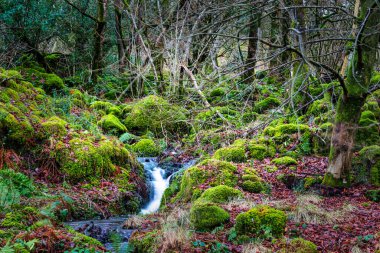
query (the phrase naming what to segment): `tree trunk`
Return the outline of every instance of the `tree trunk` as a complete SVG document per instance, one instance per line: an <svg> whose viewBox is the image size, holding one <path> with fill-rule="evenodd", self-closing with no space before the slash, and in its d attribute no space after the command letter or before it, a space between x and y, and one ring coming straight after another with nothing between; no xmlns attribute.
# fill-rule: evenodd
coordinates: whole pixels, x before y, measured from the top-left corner
<svg viewBox="0 0 380 253"><path fill-rule="evenodd" d="M255 69L257 58L257 51L258 37L259 21L260 17L258 16L261 14L251 14L249 33L248 47L247 58L245 62L244 82L249 83L250 83L255 79L254 74L255 76Z"/></svg>
<svg viewBox="0 0 380 253"><path fill-rule="evenodd" d="M119 0L115 0L114 2L115 16L115 29L117 41L118 54L119 66L119 73L123 73L125 68L126 62L125 64L126 58L125 60L126 54L125 49L126 49L123 36L122 30L122 26L121 22L122 18L122 11L121 13L122 8L121 1Z"/></svg>
<svg viewBox="0 0 380 253"><path fill-rule="evenodd" d="M104 35L106 26L106 13L107 13L106 9L108 0L98 0L96 28L95 30L94 41L94 49L92 67L92 74L91 79L95 84L98 80L98 76L102 73L102 69L104 65L103 62L103 48L105 37Z"/></svg>
<svg viewBox="0 0 380 253"><path fill-rule="evenodd" d="M380 18L380 12L375 0L360 0L360 17L362 17L362 28L356 36L358 40L355 46L353 54L349 63L347 74L346 88L343 94L339 99L331 143L330 154L330 162L322 184L327 186L336 187L346 186L350 184L350 176L352 152L352 148L354 144L355 133L361 113L361 108L365 101L369 91L370 81L374 64L376 61L376 53L379 40L379 33L373 33L379 24Z"/></svg>

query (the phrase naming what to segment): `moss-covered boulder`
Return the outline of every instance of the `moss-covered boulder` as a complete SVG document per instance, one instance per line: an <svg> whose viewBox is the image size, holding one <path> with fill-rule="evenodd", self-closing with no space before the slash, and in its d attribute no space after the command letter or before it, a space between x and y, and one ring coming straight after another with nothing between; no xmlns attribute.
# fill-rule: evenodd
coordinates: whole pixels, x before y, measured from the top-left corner
<svg viewBox="0 0 380 253"><path fill-rule="evenodd" d="M220 160L235 162L244 162L246 159L245 153L245 149L243 147L235 146L231 146L227 147L221 148L216 151L214 155L214 158Z"/></svg>
<svg viewBox="0 0 380 253"><path fill-rule="evenodd" d="M160 147L152 140L150 139L141 139L141 140L131 146L132 150L139 156L148 157L154 157L160 155L161 151Z"/></svg>
<svg viewBox="0 0 380 253"><path fill-rule="evenodd" d="M155 230L154 230L150 232L142 232L136 231L132 234L130 240L128 241L129 247L127 248L131 251L129 252L138 253L153 253L155 252L156 244L157 237L159 236L159 231Z"/></svg>
<svg viewBox="0 0 380 253"><path fill-rule="evenodd" d="M116 116L112 114L109 114L104 116L98 121L98 125L102 127L105 131L112 133L119 133L126 132L127 130L126 126L123 124L121 122Z"/></svg>
<svg viewBox="0 0 380 253"><path fill-rule="evenodd" d="M267 187L261 178L256 174L254 170L252 170L246 169L246 174L242 175L242 182L240 185L243 190L246 191L253 193L259 193L264 192L267 188Z"/></svg>
<svg viewBox="0 0 380 253"><path fill-rule="evenodd" d="M276 165L287 165L285 166L292 165L296 165L297 163L297 161L293 158L289 156L283 156L285 157L276 158L271 161Z"/></svg>
<svg viewBox="0 0 380 253"><path fill-rule="evenodd" d="M365 176L369 179L370 183L376 186L380 186L380 146L376 145L371 145L373 146L369 146L365 147L359 151L359 155L358 157L354 159L353 164L354 172L368 174Z"/></svg>
<svg viewBox="0 0 380 253"><path fill-rule="evenodd" d="M255 104L254 108L255 112L261 113L269 109L272 109L280 105L281 105L281 101L278 99L274 97L268 97L264 99Z"/></svg>
<svg viewBox="0 0 380 253"><path fill-rule="evenodd" d="M212 203L204 202L200 202L193 205L190 210L190 220L195 229L200 230L210 230L228 221L230 217L229 213L222 208Z"/></svg>
<svg viewBox="0 0 380 253"><path fill-rule="evenodd" d="M365 146L376 145L376 144L380 143L380 138L378 124L379 126L379 121L376 117L374 113L371 111L367 110L362 112L359 122L359 127L355 136L356 146L362 147Z"/></svg>
<svg viewBox="0 0 380 253"><path fill-rule="evenodd" d="M44 132L47 136L53 136L51 135L60 136L65 136L67 133L66 125L68 124L66 121L56 116L54 116L41 123L42 128Z"/></svg>
<svg viewBox="0 0 380 253"><path fill-rule="evenodd" d="M90 137L85 138L74 138L69 141L68 145L61 141L57 141L51 154L58 162L62 171L66 176L69 181L77 182L93 178L106 178L118 174L122 171L136 170L141 176L143 172L135 157L116 140L112 139L104 138L100 140L96 140ZM127 172L124 176L128 176Z"/></svg>
<svg viewBox="0 0 380 253"><path fill-rule="evenodd" d="M318 253L318 251L317 247L313 242L306 240L302 238L296 238L289 241L285 241L281 242L281 250L277 251L281 253L286 253L290 252L295 253Z"/></svg>
<svg viewBox="0 0 380 253"><path fill-rule="evenodd" d="M287 218L284 212L267 206L258 206L248 211L240 214L236 218L236 222L235 226L236 232L240 235L249 235L254 234L258 236L262 235L263 229L270 229L272 235L279 237L284 233Z"/></svg>
<svg viewBox="0 0 380 253"><path fill-rule="evenodd" d="M187 127L186 123L187 117L186 118L187 111L181 107L171 104L166 100L158 96L152 95L144 98L134 104L130 112L125 120L125 124L129 130L136 131L140 133L144 133L148 130L153 132L156 136L162 136L166 133L173 134L179 132L186 132Z"/></svg>
<svg viewBox="0 0 380 253"><path fill-rule="evenodd" d="M186 170L183 175L181 182L180 190L175 197L175 200L185 202L197 198L202 194L202 190L197 187L201 185L208 186L213 186L224 185L232 187L236 185L238 181L237 168L229 162L212 159L208 159Z"/></svg>
<svg viewBox="0 0 380 253"><path fill-rule="evenodd" d="M203 202L220 203L224 203L234 198L242 197L243 195L240 191L234 188L224 185L220 185L208 189L202 193L202 195L197 200L197 202Z"/></svg>
<svg viewBox="0 0 380 253"><path fill-rule="evenodd" d="M274 147L262 144L257 144L257 142L255 141L251 141L250 143L249 141L248 148L250 157L255 159L262 160L267 157L272 157L275 155L276 151Z"/></svg>

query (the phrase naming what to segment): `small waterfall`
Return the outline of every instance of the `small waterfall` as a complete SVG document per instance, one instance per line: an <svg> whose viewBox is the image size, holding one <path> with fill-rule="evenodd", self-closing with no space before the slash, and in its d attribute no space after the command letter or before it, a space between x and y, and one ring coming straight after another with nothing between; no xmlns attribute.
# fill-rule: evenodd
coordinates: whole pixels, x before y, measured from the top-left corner
<svg viewBox="0 0 380 253"><path fill-rule="evenodd" d="M170 176L159 164L156 158L138 158L138 161L143 165L147 175L148 176L148 180L151 186L151 196L149 201L145 207L141 211L142 214L147 214L152 213L158 210L160 206L161 200L165 190L168 188L170 181L171 177L175 174L182 170L186 169L193 165L196 161L191 161L178 167L179 168L175 171L172 170Z"/></svg>

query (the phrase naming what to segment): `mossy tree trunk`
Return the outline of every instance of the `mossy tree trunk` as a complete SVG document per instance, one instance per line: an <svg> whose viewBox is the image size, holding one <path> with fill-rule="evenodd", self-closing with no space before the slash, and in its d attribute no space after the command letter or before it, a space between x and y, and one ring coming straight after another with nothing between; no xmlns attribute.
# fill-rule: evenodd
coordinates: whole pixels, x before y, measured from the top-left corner
<svg viewBox="0 0 380 253"><path fill-rule="evenodd" d="M379 38L380 12L375 0L361 0L360 3L360 28L356 36L356 40L347 72L347 78L344 91L338 102L337 110L331 143L330 152L330 159L329 166L325 175L323 185L334 187L349 185L350 179L351 161L355 135L361 113L361 108L364 103L370 87L370 81L374 64L376 60L377 47L379 42Z"/></svg>

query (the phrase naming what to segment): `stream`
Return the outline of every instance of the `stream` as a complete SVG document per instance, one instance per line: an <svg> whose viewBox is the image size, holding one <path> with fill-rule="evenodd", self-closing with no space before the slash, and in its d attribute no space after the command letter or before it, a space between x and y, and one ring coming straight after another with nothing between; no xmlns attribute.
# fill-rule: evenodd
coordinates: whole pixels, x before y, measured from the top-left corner
<svg viewBox="0 0 380 253"><path fill-rule="evenodd" d="M159 208L164 191L167 189L170 183L170 179L178 172L185 170L195 164L195 159L183 164L169 163L158 164L157 158L145 157L141 157L137 159L144 167L148 185L150 188L150 195L149 200L145 206L141 209L140 214L148 214L156 212ZM128 217L112 217L108 219L94 220L89 220L68 222L65 224L70 226L77 231L83 233L96 239L103 243L108 250L113 251L113 246L111 238L112 234L117 234L119 238L117 245L121 248L121 253L127 247L127 243L133 231L132 229L124 229L123 225Z"/></svg>

